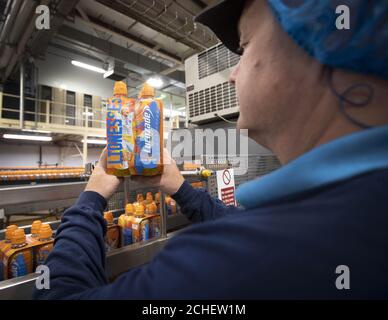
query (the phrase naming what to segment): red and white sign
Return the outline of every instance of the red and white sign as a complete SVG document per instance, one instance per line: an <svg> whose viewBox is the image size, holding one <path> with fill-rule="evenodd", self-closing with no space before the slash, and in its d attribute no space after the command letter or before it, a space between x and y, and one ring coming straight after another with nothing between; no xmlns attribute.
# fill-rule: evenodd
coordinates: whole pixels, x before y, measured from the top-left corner
<svg viewBox="0 0 388 320"><path fill-rule="evenodd" d="M235 194L235 190L234 173L233 169L227 169L225 170L220 170L216 172L217 176L217 178L218 198L222 201L227 205L236 205Z"/></svg>

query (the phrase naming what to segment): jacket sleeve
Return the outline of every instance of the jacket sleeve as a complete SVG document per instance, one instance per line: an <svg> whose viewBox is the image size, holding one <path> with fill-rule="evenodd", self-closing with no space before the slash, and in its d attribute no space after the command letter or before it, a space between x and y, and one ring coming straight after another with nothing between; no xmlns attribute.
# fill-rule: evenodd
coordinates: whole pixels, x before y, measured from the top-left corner
<svg viewBox="0 0 388 320"><path fill-rule="evenodd" d="M34 298L39 299L177 299L220 297L225 297L233 292L232 287L239 285L238 278L223 282L229 271L226 267L230 264L228 251L231 246L236 246L239 236L233 225L217 228L212 225L218 221L198 224L189 227L184 231L170 239L164 248L152 260L149 264L130 270L119 277L113 282L108 284L104 270L104 235L106 227L101 215L104 205L103 199L95 193L85 192L80 197L76 205L67 211L64 215L62 224L58 231L53 251L49 256L46 264L50 270L50 289L35 290ZM226 237L217 233L222 230L226 231L230 236Z"/></svg>
<svg viewBox="0 0 388 320"><path fill-rule="evenodd" d="M194 189L186 180L177 192L172 197L179 205L182 213L192 222L200 222L214 220L229 215L242 211L233 206L227 206L221 201L213 197L204 189Z"/></svg>

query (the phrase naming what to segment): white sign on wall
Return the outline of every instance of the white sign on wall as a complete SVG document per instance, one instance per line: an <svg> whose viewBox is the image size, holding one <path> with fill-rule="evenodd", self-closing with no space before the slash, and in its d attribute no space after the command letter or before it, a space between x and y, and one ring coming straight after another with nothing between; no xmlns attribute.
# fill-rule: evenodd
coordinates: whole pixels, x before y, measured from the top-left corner
<svg viewBox="0 0 388 320"><path fill-rule="evenodd" d="M227 169L225 170L220 170L216 172L217 178L218 198L222 201L227 205L231 205L236 206L235 193L235 192L234 169Z"/></svg>

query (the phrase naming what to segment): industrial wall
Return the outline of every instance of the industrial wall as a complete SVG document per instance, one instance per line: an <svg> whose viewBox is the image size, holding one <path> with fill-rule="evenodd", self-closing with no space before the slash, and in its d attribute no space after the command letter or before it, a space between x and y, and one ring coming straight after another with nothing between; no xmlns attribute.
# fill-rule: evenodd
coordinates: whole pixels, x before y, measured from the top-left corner
<svg viewBox="0 0 388 320"><path fill-rule="evenodd" d="M104 79L102 74L80 68L71 64L71 59L48 53L47 52L45 60L37 60L35 65L39 68L38 77L38 83L40 84L72 91L99 96L105 98L112 96L112 93L114 82L108 79ZM88 59L82 58L82 62L88 63ZM89 62L93 65L96 62Z"/></svg>
<svg viewBox="0 0 388 320"><path fill-rule="evenodd" d="M39 144L8 144L0 143L0 166L37 166L39 159ZM43 164L54 165L56 164L68 166L82 166L82 158L79 154L76 148L60 147L52 145L42 146L42 160ZM92 148L88 147L88 162L97 161L103 148Z"/></svg>

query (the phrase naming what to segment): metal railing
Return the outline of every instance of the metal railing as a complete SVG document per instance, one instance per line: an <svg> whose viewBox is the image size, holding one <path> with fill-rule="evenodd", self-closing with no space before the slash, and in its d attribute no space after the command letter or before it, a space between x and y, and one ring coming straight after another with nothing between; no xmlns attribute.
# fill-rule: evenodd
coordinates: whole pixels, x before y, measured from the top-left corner
<svg viewBox="0 0 388 320"><path fill-rule="evenodd" d="M100 107L71 104L59 101L37 99L35 98L25 97L25 102L32 101L34 104L34 111L29 111L27 106L25 106L24 115L25 121L30 121L43 124L56 124L74 127L93 128L105 128L106 108L106 103L103 99ZM19 107L11 108L4 103L4 98L6 97L19 100L20 96L2 92L0 92L0 124L4 119L15 120L19 119L20 113Z"/></svg>

